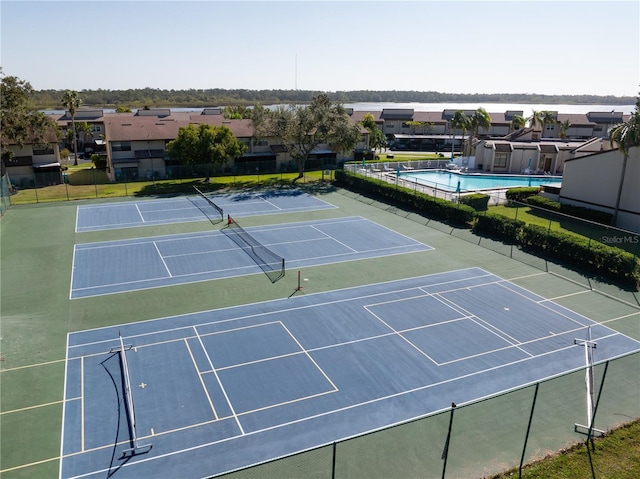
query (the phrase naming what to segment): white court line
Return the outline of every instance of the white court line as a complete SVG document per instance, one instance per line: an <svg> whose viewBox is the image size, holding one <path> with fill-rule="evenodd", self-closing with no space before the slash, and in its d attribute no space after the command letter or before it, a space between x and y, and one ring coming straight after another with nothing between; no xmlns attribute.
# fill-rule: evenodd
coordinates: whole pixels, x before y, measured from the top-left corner
<svg viewBox="0 0 640 479"><path fill-rule="evenodd" d="M450 303L470 316L470 320L485 329L489 332L507 343L509 343L530 357L535 357L530 353L520 348L521 341L510 335L487 320L485 320L478 316L472 313L456 303L438 295L433 295L445 302Z"/></svg>
<svg viewBox="0 0 640 479"><path fill-rule="evenodd" d="M581 326L586 326L585 324L559 311L553 309L546 304L551 301L541 296L537 295L540 299L539 301L535 301L520 292L508 287L511 283L506 284L502 283L498 285L509 291L522 297L552 312ZM592 320L561 305L553 302L553 304L565 310L569 310L580 317L585 319L589 324ZM522 288L520 286L514 285L518 288Z"/></svg>
<svg viewBox="0 0 640 479"><path fill-rule="evenodd" d="M76 213L75 228L74 232L79 232L79 220L80 210L80 206L77 206L76 209Z"/></svg>
<svg viewBox="0 0 640 479"><path fill-rule="evenodd" d="M264 196L260 195L257 197L259 198L266 203L274 208L279 211L284 210L270 201L265 198Z"/></svg>
<svg viewBox="0 0 640 479"><path fill-rule="evenodd" d="M280 324L296 343L299 346L301 350L322 374L331 385L335 391L339 391L337 387L325 372L310 355L309 353L298 340L286 326L283 322L279 321Z"/></svg>
<svg viewBox="0 0 640 479"><path fill-rule="evenodd" d="M71 333L67 333L66 341L65 360L64 385L63 386L63 403L62 410L61 427L60 446L59 459L60 457L59 466L59 472L58 477L61 478L62 476L62 466L63 462L62 459L64 456L64 440L65 434L66 412L67 406L66 402L67 398L67 390L69 375L68 377L69 358L69 354L70 350L69 345L69 340Z"/></svg>
<svg viewBox="0 0 640 479"><path fill-rule="evenodd" d="M142 214L142 213L139 208L139 206L136 202L135 206L138 213L139 214L143 224L144 222L145 224L145 220Z"/></svg>
<svg viewBox="0 0 640 479"><path fill-rule="evenodd" d="M422 391L463 379L465 379L526 361L532 358L525 358L490 368L437 382L377 398L367 401L324 412L272 426L248 432L243 436L251 436L301 423L315 419L354 409L395 398ZM232 436L227 438L169 452L152 457L139 459L135 462L123 464L122 467L129 467L150 461L153 461L185 453L236 440L240 436ZM485 397L492 397L507 393L514 390L524 388L538 382L542 382L583 369L583 366L544 378L497 392ZM101 469L73 477L68 479L80 479L92 475L108 472L110 469ZM426 415L420 415L413 418L404 419L396 424L403 424L416 419L437 414L447 408L439 411L435 411ZM390 424L357 435L360 436L379 429L386 429L396 425ZM537 357L549 355L557 351L550 351ZM334 442L340 442L348 438L339 438ZM485 398L478 398L468 403L479 401ZM461 402L458 407L467 404ZM612 360L617 358L608 358Z"/></svg>
<svg viewBox="0 0 640 479"><path fill-rule="evenodd" d="M73 249L72 260L71 276L70 281L70 285L69 298L71 301L73 295L74 289L73 284L75 269L76 257L77 245L74 245Z"/></svg>
<svg viewBox="0 0 640 479"><path fill-rule="evenodd" d="M346 244L338 240L334 237L320 230L319 230L317 226L311 226L311 228L317 231L321 234L332 240L345 247L353 252L359 253L360 251L356 250L352 248Z"/></svg>
<svg viewBox="0 0 640 479"><path fill-rule="evenodd" d="M166 263L155 241L154 240L153 244L155 248L157 253L161 260L169 276L169 277L173 277L173 276ZM156 278L159 279L163 279L161 278Z"/></svg>
<svg viewBox="0 0 640 479"><path fill-rule="evenodd" d="M402 293L419 289L421 286L408 286L397 289L378 292L338 299L330 299L326 301L302 306L281 308L277 310L238 316L218 321L208 321L204 323L198 323L197 326L219 325L224 323L242 320L277 313L298 311L319 306L333 305L338 303L363 300L369 298ZM173 320L180 318L230 310L253 305L284 302L281 298L264 302L248 303L244 305L238 305L202 311L197 313L186 313L167 317L150 319L136 322L137 325L154 322ZM310 297L332 293L337 293L355 289L362 289L366 290L377 285L391 285L408 281L404 278L374 284L363 287L347 287L334 290L307 294L305 297ZM194 325L188 325L175 328L166 328L158 331L129 335L130 339L140 337L189 328ZM455 282L466 281L487 276L495 276L487 273L481 276L476 276L445 281L441 283L434 283L434 286L440 284L450 284ZM108 343L114 340L106 339L87 343L79 343L69 347L73 348ZM113 325L87 329L76 333L68 333L77 335L96 331L114 329ZM480 268L466 268L455 272L472 270ZM436 273L427 277L436 275L441 273Z"/></svg>
<svg viewBox="0 0 640 479"><path fill-rule="evenodd" d="M242 435L245 435L245 432L235 411L222 382L219 376L216 371L208 352L205 347L203 343L202 339L199 334L196 326L192 326L194 331L205 355L220 387L229 407L233 417Z"/></svg>
<svg viewBox="0 0 640 479"><path fill-rule="evenodd" d="M84 361L84 357L80 357L80 368L81 372L80 389L81 421L81 451L85 451L85 395L84 372L84 368L85 366Z"/></svg>
<svg viewBox="0 0 640 479"><path fill-rule="evenodd" d="M438 365L437 362L426 353L401 334L394 328L389 325L389 324L376 314L365 306L364 305L364 309L366 310L374 317L392 331L395 336L399 337L425 357L434 364Z"/></svg>
<svg viewBox="0 0 640 479"><path fill-rule="evenodd" d="M218 415L208 390L205 384L202 376L205 372L199 371L198 366L188 343L188 338L183 338L184 343L191 358L195 369L201 384L214 415L214 417L216 420L220 419Z"/></svg>

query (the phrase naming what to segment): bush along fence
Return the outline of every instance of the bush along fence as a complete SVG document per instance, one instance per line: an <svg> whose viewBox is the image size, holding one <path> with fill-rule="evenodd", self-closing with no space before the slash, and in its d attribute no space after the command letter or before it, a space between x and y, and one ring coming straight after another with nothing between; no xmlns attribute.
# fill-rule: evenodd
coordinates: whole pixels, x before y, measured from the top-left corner
<svg viewBox="0 0 640 479"><path fill-rule="evenodd" d="M484 211L486 207L482 198L471 198L468 202L474 206L448 201L388 183L375 181L343 170L336 170L336 185L413 211L426 217L439 220L456 226L470 228L477 234L484 235L519 247L526 251L550 260L555 260L590 274L607 279L627 287L638 288L640 284L640 261L637 253L640 248L640 235L585 221L562 214L563 220L581 221L582 230L595 232L589 237L567 231L559 231L551 229L551 219L548 228ZM516 191L511 197L530 200L535 189L531 191ZM611 237L624 239L625 246L632 246L632 251L626 250L615 245L616 241L606 241ZM591 236L599 234L601 238L595 239Z"/></svg>

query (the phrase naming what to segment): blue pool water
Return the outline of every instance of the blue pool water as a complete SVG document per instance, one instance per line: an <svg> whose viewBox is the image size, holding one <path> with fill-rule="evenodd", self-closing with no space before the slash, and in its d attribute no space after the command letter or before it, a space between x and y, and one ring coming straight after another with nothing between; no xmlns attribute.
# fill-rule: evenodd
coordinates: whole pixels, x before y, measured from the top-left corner
<svg viewBox="0 0 640 479"><path fill-rule="evenodd" d="M493 189L547 185L551 184L558 187L561 183L562 177L558 176L503 175L473 174L468 174L445 171L432 171L404 172L400 173L400 178L445 190L456 191L460 181L460 191L471 191Z"/></svg>

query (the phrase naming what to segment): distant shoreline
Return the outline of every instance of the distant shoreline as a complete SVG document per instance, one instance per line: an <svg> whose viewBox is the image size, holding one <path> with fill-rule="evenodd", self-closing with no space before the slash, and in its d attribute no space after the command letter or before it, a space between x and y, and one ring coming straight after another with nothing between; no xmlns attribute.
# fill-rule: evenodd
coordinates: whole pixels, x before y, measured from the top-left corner
<svg viewBox="0 0 640 479"><path fill-rule="evenodd" d="M152 108L200 108L216 106L255 105L304 104L321 94L326 94L331 101L343 104L386 103L448 104L454 103L467 104L511 104L534 105L538 104L559 105L634 105L637 99L633 97L586 95L503 94L453 94L434 92L400 91L358 91L330 92L295 90L226 90L220 89L168 90L150 89L114 90L83 90L78 93L83 102L83 106L93 108L114 108L121 106L136 109L147 107ZM63 90L40 90L33 92L34 105L38 109L60 109Z"/></svg>

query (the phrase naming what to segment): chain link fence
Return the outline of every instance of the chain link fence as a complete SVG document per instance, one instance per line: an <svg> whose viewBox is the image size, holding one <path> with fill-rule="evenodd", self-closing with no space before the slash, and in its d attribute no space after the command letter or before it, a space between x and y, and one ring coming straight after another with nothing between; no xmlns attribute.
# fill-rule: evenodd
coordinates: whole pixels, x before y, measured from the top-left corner
<svg viewBox="0 0 640 479"><path fill-rule="evenodd" d="M426 160L394 161L381 163L349 164L344 165L345 170L365 177L371 180L391 184L436 198L457 202L461 196L475 192L462 189L453 192L449 187L435 183L431 186L410 177L403 176L400 174L416 170L439 170L446 169L452 164L450 160L444 159ZM481 193L489 196L488 206L507 203L506 193L507 189L485 190Z"/></svg>
<svg viewBox="0 0 640 479"><path fill-rule="evenodd" d="M219 476L227 479L304 478L338 479L359 477L376 478L483 478L509 470L515 470L514 476L520 476L523 465L543 458L549 454L580 442L589 443L597 430L609 430L640 416L640 402L633 392L640 390L640 352L594 365L593 369L594 383L594 405L591 418L587 418L585 376L586 368L574 371L489 398L455 406L429 416L356 437L343 440L284 458ZM597 477L606 472L597 455L584 456L587 467ZM594 427L591 431L579 428L590 420ZM576 355L582 353L576 345Z"/></svg>
<svg viewBox="0 0 640 479"><path fill-rule="evenodd" d="M11 192L12 186L7 175L6 174L0 177L0 217L3 216L6 211L11 205Z"/></svg>
<svg viewBox="0 0 640 479"><path fill-rule="evenodd" d="M119 168L114 171L115 181L111 180L104 169L89 167L78 169L68 169L61 172L45 175L35 172L11 178L11 186L14 204L22 204L131 196L138 195L186 192L192 192L190 184L203 182L208 176L212 185L219 182L240 187L248 185L282 185L296 176L295 165L289 165L285 168L275 168L266 169L257 162L251 162L235 168L222 170L213 168L209 165L186 165L167 166L160 160L149 163L150 167L142 172L137 168ZM305 176L297 182L305 184L313 169L315 179L330 181L334 178L336 163L310 161Z"/></svg>

